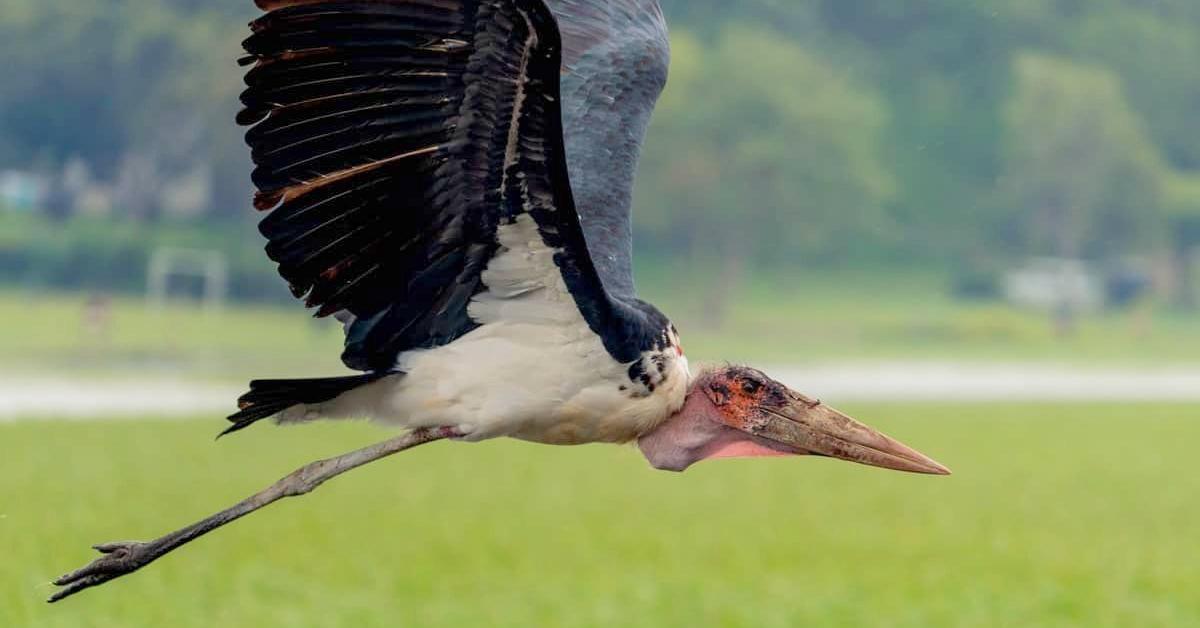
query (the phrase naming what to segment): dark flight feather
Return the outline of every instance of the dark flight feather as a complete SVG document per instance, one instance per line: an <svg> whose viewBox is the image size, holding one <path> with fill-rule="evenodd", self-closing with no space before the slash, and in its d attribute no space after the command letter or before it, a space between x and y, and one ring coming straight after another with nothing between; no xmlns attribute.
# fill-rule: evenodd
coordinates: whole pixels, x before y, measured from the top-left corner
<svg viewBox="0 0 1200 628"><path fill-rule="evenodd" d="M355 370L388 372L401 352L447 344L476 327L468 314L469 300L485 288L480 277L498 248L497 227L524 212L533 216L581 313L615 359L626 363L661 341L666 318L622 290L611 298L591 256L595 250L628 249L628 242L587 246L569 182L560 108L561 43L554 16L542 0L258 0L267 13L251 24L253 34L243 43L250 60L239 123L254 125L246 134L254 163L255 207L268 212L259 229L269 240L266 250L293 291L322 317L343 311L351 314L343 360ZM619 197L628 181L614 181Z"/></svg>
<svg viewBox="0 0 1200 628"><path fill-rule="evenodd" d="M227 418L233 424L218 436L224 436L244 429L259 421L270 417L299 404L314 404L329 401L346 392L377 380L380 376L373 374L355 376L315 379L275 380L258 380L250 383L251 390L238 399L240 411Z"/></svg>

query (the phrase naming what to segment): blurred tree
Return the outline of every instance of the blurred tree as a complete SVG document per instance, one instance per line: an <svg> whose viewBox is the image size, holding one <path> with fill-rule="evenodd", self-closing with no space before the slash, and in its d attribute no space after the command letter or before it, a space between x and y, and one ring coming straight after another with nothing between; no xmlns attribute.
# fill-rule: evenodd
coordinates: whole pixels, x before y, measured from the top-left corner
<svg viewBox="0 0 1200 628"><path fill-rule="evenodd" d="M1200 246L1200 173L1174 174L1169 180L1166 205L1171 233L1171 261L1174 278L1176 302L1180 307L1191 310L1200 309Z"/></svg>
<svg viewBox="0 0 1200 628"><path fill-rule="evenodd" d="M161 183L214 163L220 176L232 175L225 164L239 166L238 179L245 179L245 158L229 159L245 152L212 129L228 126L235 109L238 87L233 62L242 33L228 8L217 11L195 2L152 0L77 3L58 0L0 0L0 56L9 67L0 99L0 166L24 166L33 154L61 163L76 156L84 159L99 177L116 182L140 182L119 195L123 208L138 215L154 215L160 207L157 185L147 184L147 178ZM238 186L212 182L218 193L233 187L239 194L238 207L243 206L247 185ZM248 2L247 6L237 13L248 16L254 8Z"/></svg>
<svg viewBox="0 0 1200 628"><path fill-rule="evenodd" d="M1190 79L1189 75L1195 72L1195 60L1200 58L1200 31L1195 20L1180 20L1178 11L1169 9L1170 2L1124 2L1116 9L1096 10L1075 24L1067 41L1075 56L1088 59L1088 63L1104 65L1118 75L1124 85L1131 105L1138 110L1153 115L1145 115L1146 127L1163 154L1174 167L1189 170L1200 170L1200 126L1195 118L1200 105L1200 81ZM1200 12L1192 10L1193 19Z"/></svg>
<svg viewBox="0 0 1200 628"><path fill-rule="evenodd" d="M889 172L879 159L879 138L886 121L886 106L876 94L858 85L817 56L790 41L743 27L731 26L710 45L682 32L675 35L673 77L656 115L643 171L638 217L642 227L662 240L690 249L694 261L716 261L726 282L733 281L745 259L758 264L793 265L799 261L843 261L888 235L890 226L885 207L895 188ZM708 310L719 315L719 302Z"/></svg>
<svg viewBox="0 0 1200 628"><path fill-rule="evenodd" d="M781 263L845 258L850 252L886 236L890 227L885 207L895 188L887 167L879 159L879 139L886 122L886 106L878 95L848 79L823 60L789 41L735 25L709 45L683 32L673 39L673 75L656 115L644 165L638 218L642 226L664 238L675 239L699 253L718 251L742 257L753 242L755 258L762 262Z"/></svg>
<svg viewBox="0 0 1200 628"><path fill-rule="evenodd" d="M1168 169L1146 134L1141 120L1126 101L1120 82L1107 70L1043 54L1023 53L1016 58L1014 69L1014 93L1004 112L1007 133L1002 195L1009 205L1010 234L1016 234L1019 253L1109 259L1124 254L1143 252L1163 240L1162 186Z"/></svg>

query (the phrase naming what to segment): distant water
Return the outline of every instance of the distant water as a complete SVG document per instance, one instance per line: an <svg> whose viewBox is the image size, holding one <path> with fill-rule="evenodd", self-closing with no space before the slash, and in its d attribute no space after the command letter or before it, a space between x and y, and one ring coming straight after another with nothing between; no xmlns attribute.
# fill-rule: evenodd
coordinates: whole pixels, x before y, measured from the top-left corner
<svg viewBox="0 0 1200 628"><path fill-rule="evenodd" d="M1010 401L1200 401L1200 365L1152 367L1088 367L1034 363L882 362L808 366L801 368L781 368L771 371L772 375L805 394L823 396L833 400Z"/></svg>
<svg viewBox="0 0 1200 628"><path fill-rule="evenodd" d="M1095 401L1099 402L1148 401L1200 402L1200 365L1145 368L1060 366L1041 364L959 364L943 362L881 362L766 368L767 373L806 394L834 404L851 401ZM0 380L0 420L62 418L119 418L224 415L234 410L237 397L244 391L243 385L198 383L182 380L100 380L6 376Z"/></svg>

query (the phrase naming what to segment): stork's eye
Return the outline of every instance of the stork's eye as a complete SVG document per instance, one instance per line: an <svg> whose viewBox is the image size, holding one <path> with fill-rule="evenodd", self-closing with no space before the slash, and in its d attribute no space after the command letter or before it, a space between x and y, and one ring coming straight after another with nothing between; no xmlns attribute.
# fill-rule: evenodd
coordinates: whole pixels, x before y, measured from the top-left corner
<svg viewBox="0 0 1200 628"><path fill-rule="evenodd" d="M742 381L742 390L749 395L755 395L762 389L762 384L755 380L751 380L747 379Z"/></svg>

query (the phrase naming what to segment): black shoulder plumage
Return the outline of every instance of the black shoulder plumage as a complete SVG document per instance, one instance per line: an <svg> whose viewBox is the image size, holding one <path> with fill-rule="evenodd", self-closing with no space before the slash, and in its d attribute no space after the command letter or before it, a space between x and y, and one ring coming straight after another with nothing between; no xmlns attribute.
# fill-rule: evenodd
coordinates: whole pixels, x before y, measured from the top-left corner
<svg viewBox="0 0 1200 628"><path fill-rule="evenodd" d="M256 0L267 13L252 23L253 35L244 42L249 69L239 122L254 127L246 134L255 164L256 208L270 212L259 227L269 241L267 252L295 293L321 316L339 314L348 321L344 361L354 369L388 371L401 351L444 345L476 327L468 314L468 302L483 289L481 274L498 249L497 228L525 212L534 220L583 316L618 361L634 360L641 337L653 334L636 323L644 309L609 298L589 254L568 181L559 99L561 45L555 19L542 0Z"/></svg>

